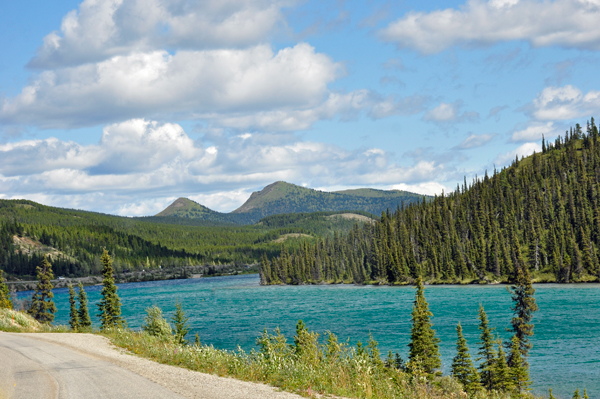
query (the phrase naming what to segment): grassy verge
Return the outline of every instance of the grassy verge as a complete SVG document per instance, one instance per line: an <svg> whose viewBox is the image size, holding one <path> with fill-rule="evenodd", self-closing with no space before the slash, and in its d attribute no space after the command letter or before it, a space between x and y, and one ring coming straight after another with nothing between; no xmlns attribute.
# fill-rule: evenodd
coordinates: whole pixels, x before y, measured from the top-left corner
<svg viewBox="0 0 600 399"><path fill-rule="evenodd" d="M241 349L234 351L220 350L208 345L178 345L171 338L153 336L146 333L127 330L114 330L106 333L113 343L138 355L162 363L186 368L197 371L249 381L264 383L305 396L330 395L352 398L383 398L429 399L454 398L505 399L516 397L506 393L481 391L469 396L458 382L449 376L432 378L424 375L410 374L385 364L379 357L375 344L354 348L339 342L333 334L329 334L325 343L319 343L318 334L306 331L295 339L294 344L290 345L279 331L269 335L266 331L256 340L260 349L246 352Z"/></svg>
<svg viewBox="0 0 600 399"><path fill-rule="evenodd" d="M53 326L46 324L42 324L27 314L22 312L4 308L0 308L0 331L13 332L71 332L67 326Z"/></svg>

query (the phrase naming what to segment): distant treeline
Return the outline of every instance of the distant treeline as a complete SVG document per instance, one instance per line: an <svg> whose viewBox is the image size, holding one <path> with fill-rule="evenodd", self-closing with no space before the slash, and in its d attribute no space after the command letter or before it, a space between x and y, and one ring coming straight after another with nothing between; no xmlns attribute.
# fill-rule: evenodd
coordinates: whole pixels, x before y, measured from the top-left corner
<svg viewBox="0 0 600 399"><path fill-rule="evenodd" d="M98 274L101 270L100 255L105 247L115 261L114 266L117 271L204 264L256 264L264 253L271 257L279 255L282 247L297 248L301 242L297 240L286 240L283 244L274 241L283 235L293 233L313 236L330 234L335 230L349 231L355 221L338 218L327 218L330 213L314 216L306 215L289 219L283 214L278 222L249 226L191 226L152 222L156 218L143 220L82 211L49 207L25 200L0 200L0 268L12 276L33 276L45 252L49 254L57 275L75 277ZM32 239L33 251L22 251L14 241L14 236Z"/></svg>
<svg viewBox="0 0 600 399"><path fill-rule="evenodd" d="M600 147L598 129L592 118L584 132L579 124L551 143L542 142L542 152L522 159L516 158L511 166L474 180L469 187L466 182L448 195L437 196L430 202L413 203L397 208L394 213L384 212L377 223L354 227L349 233L305 243L300 249L289 252L285 250L277 257L263 257L261 264L262 284L292 284L330 282L383 284L412 282L418 276L424 276L433 282L452 282L504 280L514 273L516 266L523 265L532 271L533 277L539 281L597 281L600 275Z"/></svg>

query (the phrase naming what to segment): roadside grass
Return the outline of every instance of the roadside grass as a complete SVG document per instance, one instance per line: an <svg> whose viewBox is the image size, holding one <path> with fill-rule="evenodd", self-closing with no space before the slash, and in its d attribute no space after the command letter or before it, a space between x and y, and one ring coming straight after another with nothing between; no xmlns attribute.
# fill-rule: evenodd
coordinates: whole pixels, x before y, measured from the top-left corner
<svg viewBox="0 0 600 399"><path fill-rule="evenodd" d="M40 323L29 315L23 312L4 308L0 308L0 331L11 332L51 332L55 333L64 332L72 332L69 327L60 325L55 326Z"/></svg>
<svg viewBox="0 0 600 399"><path fill-rule="evenodd" d="M140 356L162 363L181 367L196 371L248 381L264 383L308 397L330 396L353 398L380 398L433 399L452 398L503 399L519 397L534 397L528 394L520 396L507 393L480 391L470 395L463 391L462 385L450 376L432 377L417 372L410 374L388 365L381 360L374 341L370 345L354 348L339 342L334 334L327 334L326 342L320 343L318 334L304 330L300 336L296 336L294 344L288 344L286 338L277 329L272 335L265 331L257 339L258 350L247 352L239 348L235 351L220 350L208 345L178 345L170 338L153 336L145 332L117 329L104 332L114 344Z"/></svg>

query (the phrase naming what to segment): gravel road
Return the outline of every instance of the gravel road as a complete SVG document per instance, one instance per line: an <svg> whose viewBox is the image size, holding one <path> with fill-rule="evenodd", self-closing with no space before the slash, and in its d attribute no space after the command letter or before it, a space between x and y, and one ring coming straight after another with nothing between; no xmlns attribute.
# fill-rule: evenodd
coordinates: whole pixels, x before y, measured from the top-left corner
<svg viewBox="0 0 600 399"><path fill-rule="evenodd" d="M106 338L94 334L50 333L37 333L33 334L0 332L0 399L61 398L77 399L82 398L90 399L111 398L127 399L132 398L154 398L253 399L300 399L298 395L279 391L267 385L247 382L200 373L172 366L159 364L130 354L119 348L114 347Z"/></svg>

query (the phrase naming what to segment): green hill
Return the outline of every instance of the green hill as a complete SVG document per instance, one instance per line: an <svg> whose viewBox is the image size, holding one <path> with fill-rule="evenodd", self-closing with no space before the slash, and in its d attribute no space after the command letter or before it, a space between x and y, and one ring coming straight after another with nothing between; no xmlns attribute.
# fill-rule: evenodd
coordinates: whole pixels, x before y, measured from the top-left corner
<svg viewBox="0 0 600 399"><path fill-rule="evenodd" d="M411 204L389 216L385 215L376 224L366 224L335 240L317 240L295 256L286 253L262 265L262 281L271 284L337 282L385 284L401 284L410 282L420 275L432 282L509 282L518 268L528 268L536 282L581 282L600 281L600 136L592 118L585 133L579 125L549 145L543 142L543 151L523 159L516 159L511 166L473 181L470 186L464 185L448 195L436 197L431 201Z"/></svg>
<svg viewBox="0 0 600 399"><path fill-rule="evenodd" d="M396 190L389 191L370 189L361 189L332 192L326 192L303 187L280 181L267 186L261 191L252 193L249 199L239 208L231 213L240 214L256 215L255 217L263 217L278 214L350 210L367 212L378 216L387 209L394 210L403 203L407 204L422 201L425 196L408 192Z"/></svg>
<svg viewBox="0 0 600 399"><path fill-rule="evenodd" d="M357 221L362 224L365 220L358 220L329 213L294 216L279 215L258 224L242 226L185 217L171 216L144 218L130 218L76 210L51 207L26 200L0 200L0 267L11 276L34 276L36 267L45 253L50 256L56 275L79 276L98 274L100 267L99 256L106 247L115 259L115 267L117 271L204 264L247 264L256 263L262 254L276 255L281 251L281 242L292 249L309 237L332 235L334 231L349 231ZM181 212L188 206L192 209L204 209L199 205L187 200L180 201L183 205L173 207L169 211ZM181 221L198 223L187 225ZM277 241L284 236L290 239Z"/></svg>
<svg viewBox="0 0 600 399"><path fill-rule="evenodd" d="M264 217L281 214L320 212L353 211L364 212L374 215L379 215L388 209L394 210L403 203L408 204L422 201L431 197L394 189L389 191L363 188L359 189L334 192L326 192L303 187L280 181L266 186L263 190L252 193L248 200L239 208L230 213L223 213L217 212L186 198L179 198L164 210L153 217L143 218L148 221L188 225L219 225L236 224L241 225L254 224Z"/></svg>

